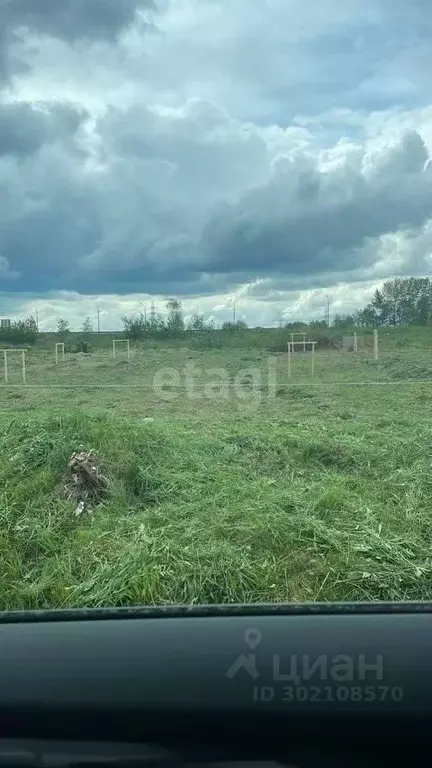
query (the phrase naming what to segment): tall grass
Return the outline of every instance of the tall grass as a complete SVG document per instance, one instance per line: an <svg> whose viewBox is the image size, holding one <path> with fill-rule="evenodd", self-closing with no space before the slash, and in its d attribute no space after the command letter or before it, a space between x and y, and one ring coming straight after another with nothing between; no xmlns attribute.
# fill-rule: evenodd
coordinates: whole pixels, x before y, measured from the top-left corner
<svg viewBox="0 0 432 768"><path fill-rule="evenodd" d="M303 429L283 424L244 423L196 433L185 425L146 423L134 419L69 412L62 416L43 415L33 418L4 421L0 443L0 608L9 609L171 603L197 603L311 600L393 600L430 598L432 587L432 559L430 547L430 522L432 427L419 424L398 432L383 424L365 439L364 429L323 430L323 421L318 418ZM80 449L96 451L109 479L109 493L86 515L74 517L75 502L65 500L62 483L70 453Z"/></svg>

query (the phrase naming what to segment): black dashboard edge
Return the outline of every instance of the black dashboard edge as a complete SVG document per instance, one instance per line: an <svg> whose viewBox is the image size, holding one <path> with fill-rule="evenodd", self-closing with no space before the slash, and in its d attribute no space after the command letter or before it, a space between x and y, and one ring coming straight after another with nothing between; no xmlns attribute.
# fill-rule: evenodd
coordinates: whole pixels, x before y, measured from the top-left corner
<svg viewBox="0 0 432 768"><path fill-rule="evenodd" d="M432 602L425 601L421 602L367 602L275 603L186 605L167 605L96 608L51 609L20 611L0 611L0 623L88 621L122 619L151 619L199 617L225 617L248 616L253 617L276 616L347 615L386 615L432 613Z"/></svg>

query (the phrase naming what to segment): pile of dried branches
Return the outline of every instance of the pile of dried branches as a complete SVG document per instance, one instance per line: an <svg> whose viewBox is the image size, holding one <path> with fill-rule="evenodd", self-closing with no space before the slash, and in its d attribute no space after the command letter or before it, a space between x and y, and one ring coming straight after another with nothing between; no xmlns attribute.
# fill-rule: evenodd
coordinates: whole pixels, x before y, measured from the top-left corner
<svg viewBox="0 0 432 768"><path fill-rule="evenodd" d="M100 466L100 461L93 451L87 452L82 451L73 453L68 463L68 468L67 473L64 479L64 487L65 495L68 500L74 500L79 502L75 513L78 517L90 502L97 503L106 491L108 487L108 479L102 472Z"/></svg>

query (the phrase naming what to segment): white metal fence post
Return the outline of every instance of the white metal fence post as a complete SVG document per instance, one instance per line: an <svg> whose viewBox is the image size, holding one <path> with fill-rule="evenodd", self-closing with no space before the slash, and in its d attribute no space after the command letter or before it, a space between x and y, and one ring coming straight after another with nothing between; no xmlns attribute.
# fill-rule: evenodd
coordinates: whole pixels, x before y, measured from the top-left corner
<svg viewBox="0 0 432 768"><path fill-rule="evenodd" d="M374 330L374 356L375 360L378 360L379 358L378 336L378 331L376 330Z"/></svg>
<svg viewBox="0 0 432 768"><path fill-rule="evenodd" d="M63 343L56 343L55 348L56 366L59 362L59 347L61 350L62 356L62 360L64 363L65 359L65 344Z"/></svg>
<svg viewBox="0 0 432 768"><path fill-rule="evenodd" d="M4 360L4 380L7 385L9 380L8 357L8 353L17 353L21 354L22 366L22 380L25 385L26 381L26 363L25 359L26 351L18 349L11 349L7 350L3 350Z"/></svg>

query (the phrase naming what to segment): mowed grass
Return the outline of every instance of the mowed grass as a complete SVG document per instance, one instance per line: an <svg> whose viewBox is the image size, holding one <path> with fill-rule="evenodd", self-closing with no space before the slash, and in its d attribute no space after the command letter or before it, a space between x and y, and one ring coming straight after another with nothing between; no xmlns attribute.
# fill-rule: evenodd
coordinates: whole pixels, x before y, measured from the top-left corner
<svg viewBox="0 0 432 768"><path fill-rule="evenodd" d="M428 339L423 347L385 346L379 364L366 355L317 354L315 379L310 378L310 356L297 356L288 381L285 356L268 356L264 351L242 350L190 352L186 349L134 349L132 361L110 360L108 351L73 358L57 368L47 352L28 353L28 386L19 385L18 372L11 367L11 385L0 389L0 606L1 610L173 603L223 603L227 602L430 599L432 594L432 379ZM79 449L96 451L109 481L108 491L87 515L74 517L75 502L65 500L62 482L71 453ZM244 391L215 392L209 384L220 367L228 373L230 383L253 367L262 372L253 392L246 373ZM179 372L179 380L163 389L154 386L154 377L163 367ZM186 388L184 369L189 363L199 368L193 390ZM277 371L269 390L268 371Z"/></svg>

